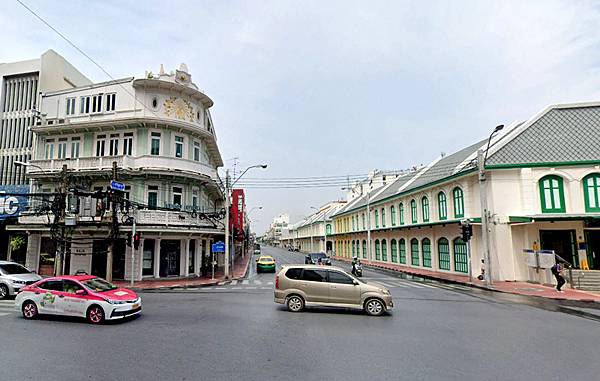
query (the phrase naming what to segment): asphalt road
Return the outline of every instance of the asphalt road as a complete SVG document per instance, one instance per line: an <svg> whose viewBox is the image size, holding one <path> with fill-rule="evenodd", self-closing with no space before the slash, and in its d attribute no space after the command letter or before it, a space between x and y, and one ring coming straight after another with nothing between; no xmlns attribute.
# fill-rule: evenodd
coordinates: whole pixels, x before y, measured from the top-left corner
<svg viewBox="0 0 600 381"><path fill-rule="evenodd" d="M26 321L0 303L0 380L234 380L582 380L596 380L600 371L599 353L600 323L549 309L515 297L416 279L405 279L384 273L366 270L365 277L386 284L394 296L395 309L383 317L369 317L361 312L321 309L294 314L273 303L273 274L257 274L252 270L244 281L208 288L143 294L144 312L140 318L122 323L93 326L77 319L45 318L34 321ZM273 255L280 264L303 263L303 254L263 247L263 253Z"/></svg>

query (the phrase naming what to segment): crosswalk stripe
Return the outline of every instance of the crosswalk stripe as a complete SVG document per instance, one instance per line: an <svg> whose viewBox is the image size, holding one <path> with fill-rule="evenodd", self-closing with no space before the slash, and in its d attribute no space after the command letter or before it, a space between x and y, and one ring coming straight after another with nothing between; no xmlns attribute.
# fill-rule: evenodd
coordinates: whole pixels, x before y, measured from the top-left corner
<svg viewBox="0 0 600 381"><path fill-rule="evenodd" d="M271 289L271 287L260 287L260 289Z"/></svg>
<svg viewBox="0 0 600 381"><path fill-rule="evenodd" d="M249 284L249 280L243 280L242 283L244 285L248 285Z"/></svg>
<svg viewBox="0 0 600 381"><path fill-rule="evenodd" d="M402 283L398 282L394 283L395 287L406 288L408 288L408 286Z"/></svg>
<svg viewBox="0 0 600 381"><path fill-rule="evenodd" d="M258 280L254 280L254 284L258 285L262 284L262 281Z"/></svg>
<svg viewBox="0 0 600 381"><path fill-rule="evenodd" d="M391 285L387 283L379 281L380 282L376 282L388 288L394 288L395 286L396 285Z"/></svg>
<svg viewBox="0 0 600 381"><path fill-rule="evenodd" d="M252 286L248 286L248 287L243 288L245 289L255 289L258 287Z"/></svg>
<svg viewBox="0 0 600 381"><path fill-rule="evenodd" d="M10 315L10 313L0 313L0 317Z"/></svg>
<svg viewBox="0 0 600 381"><path fill-rule="evenodd" d="M420 288L424 288L420 285L418 285L412 282L407 282L407 285L410 287L416 288L418 289Z"/></svg>
<svg viewBox="0 0 600 381"><path fill-rule="evenodd" d="M266 283L269 285L273 285L273 283L274 282L270 281Z"/></svg>
<svg viewBox="0 0 600 381"><path fill-rule="evenodd" d="M237 285L238 281L239 280L233 280L231 283L232 287L233 286Z"/></svg>
<svg viewBox="0 0 600 381"><path fill-rule="evenodd" d="M428 288L437 289L437 287L427 284L423 283L420 283L420 286Z"/></svg>

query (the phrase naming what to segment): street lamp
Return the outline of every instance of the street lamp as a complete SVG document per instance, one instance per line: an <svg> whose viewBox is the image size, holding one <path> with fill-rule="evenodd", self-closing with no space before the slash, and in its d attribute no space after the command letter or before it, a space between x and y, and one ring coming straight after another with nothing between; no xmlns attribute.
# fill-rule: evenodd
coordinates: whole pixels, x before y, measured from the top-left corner
<svg viewBox="0 0 600 381"><path fill-rule="evenodd" d="M485 282L487 286L491 286L493 282L492 275L491 250L489 236L489 214L487 200L485 166L492 137L504 128L504 125L497 125L489 136L485 154L482 149L478 150L477 155L479 178L479 185L480 201L481 215L482 233L483 249L485 268ZM471 266L471 262L469 257L469 266Z"/></svg>
<svg viewBox="0 0 600 381"><path fill-rule="evenodd" d="M268 164L262 164L260 165L254 165L247 168L241 173L241 175L230 184L229 170L226 171L225 194L225 214L226 212L225 221L225 264L224 275L226 279L229 278L230 271L229 266L230 259L229 257L230 253L229 234L230 236L229 227L229 211L231 202L230 198L231 188L243 177L245 173L254 168L259 168L266 169ZM232 259L232 268L233 266L233 257Z"/></svg>

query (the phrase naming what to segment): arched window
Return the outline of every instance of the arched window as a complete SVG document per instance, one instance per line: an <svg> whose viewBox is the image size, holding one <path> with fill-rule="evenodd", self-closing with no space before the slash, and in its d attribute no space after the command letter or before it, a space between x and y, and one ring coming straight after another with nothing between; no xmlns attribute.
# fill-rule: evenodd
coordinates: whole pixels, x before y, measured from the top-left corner
<svg viewBox="0 0 600 381"><path fill-rule="evenodd" d="M449 241L445 238L441 237L438 241L438 248L439 268L442 270L450 270L450 254Z"/></svg>
<svg viewBox="0 0 600 381"><path fill-rule="evenodd" d="M398 252L397 241L394 239L392 239L391 242L391 261L394 263L398 263Z"/></svg>
<svg viewBox="0 0 600 381"><path fill-rule="evenodd" d="M465 242L460 238L456 238L453 245L454 257L454 266L456 272L468 273L468 265L467 248Z"/></svg>
<svg viewBox="0 0 600 381"><path fill-rule="evenodd" d="M425 196L421 199L422 213L422 218L423 222L428 222L429 220L429 202L427 197Z"/></svg>
<svg viewBox="0 0 600 381"><path fill-rule="evenodd" d="M415 266L419 266L420 264L419 251L419 243L417 239L413 238L411 241L411 264Z"/></svg>
<svg viewBox="0 0 600 381"><path fill-rule="evenodd" d="M422 247L423 263L423 267L427 267L431 268L431 243L429 239L425 237L422 241Z"/></svg>
<svg viewBox="0 0 600 381"><path fill-rule="evenodd" d="M363 240L362 243L362 256L365 260L367 257L367 244L365 240Z"/></svg>
<svg viewBox="0 0 600 381"><path fill-rule="evenodd" d="M447 218L447 201L446 196L444 192L439 192L437 197L438 199L438 216L439 220L446 220Z"/></svg>
<svg viewBox="0 0 600 381"><path fill-rule="evenodd" d="M376 260L381 260L381 247L380 242L381 241L377 240L375 242L375 254Z"/></svg>
<svg viewBox="0 0 600 381"><path fill-rule="evenodd" d="M394 205L393 204L390 208L391 226L396 226L396 210Z"/></svg>
<svg viewBox="0 0 600 381"><path fill-rule="evenodd" d="M404 225L404 208L403 203L400 203L399 206L399 221L400 225Z"/></svg>
<svg viewBox="0 0 600 381"><path fill-rule="evenodd" d="M362 215L362 229L365 230L366 228L365 218L365 214L363 212Z"/></svg>
<svg viewBox="0 0 600 381"><path fill-rule="evenodd" d="M386 226L386 219L385 208L382 208L381 211L381 224L384 229Z"/></svg>
<svg viewBox="0 0 600 381"><path fill-rule="evenodd" d="M542 213L563 213L566 211L565 206L563 184L563 180L560 176L552 175L541 178L539 183Z"/></svg>
<svg viewBox="0 0 600 381"><path fill-rule="evenodd" d="M595 173L587 176L583 179L585 206L586 212L600 212L600 174Z"/></svg>
<svg viewBox="0 0 600 381"><path fill-rule="evenodd" d="M352 231L355 231L355 218L356 217L352 216Z"/></svg>
<svg viewBox="0 0 600 381"><path fill-rule="evenodd" d="M378 212L376 209L374 213L375 221L375 227L378 228L379 228L379 217Z"/></svg>
<svg viewBox="0 0 600 381"><path fill-rule="evenodd" d="M399 240L399 262L402 264L406 264L406 244L404 239L403 238Z"/></svg>
<svg viewBox="0 0 600 381"><path fill-rule="evenodd" d="M410 201L411 211L411 220L413 224L416 223L417 223L417 204L415 200L414 199Z"/></svg>
<svg viewBox="0 0 600 381"><path fill-rule="evenodd" d="M453 189L454 218L460 218L464 217L464 197L462 189L458 187L457 187Z"/></svg>
<svg viewBox="0 0 600 381"><path fill-rule="evenodd" d="M387 261L387 242L384 238L382 241L382 259L383 261Z"/></svg>
<svg viewBox="0 0 600 381"><path fill-rule="evenodd" d="M355 257L356 255L356 249L355 242L356 241L352 240L352 256Z"/></svg>
<svg viewBox="0 0 600 381"><path fill-rule="evenodd" d="M331 235L332 233L332 228L331 224L327 224L326 227L326 233L327 235Z"/></svg>

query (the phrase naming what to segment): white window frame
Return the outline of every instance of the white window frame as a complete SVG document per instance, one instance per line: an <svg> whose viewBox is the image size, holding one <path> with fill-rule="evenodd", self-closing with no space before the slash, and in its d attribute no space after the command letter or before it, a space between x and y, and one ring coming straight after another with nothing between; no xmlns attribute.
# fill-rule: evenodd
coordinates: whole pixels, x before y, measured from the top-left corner
<svg viewBox="0 0 600 381"><path fill-rule="evenodd" d="M97 157L102 157L106 156L107 150L108 133L97 133L94 140L95 141L94 148L94 156ZM98 145L101 140L103 143L103 147L102 154L98 154ZM100 136L104 136L101 139Z"/></svg>
<svg viewBox="0 0 600 381"><path fill-rule="evenodd" d="M66 115L69 116L75 115L76 99L75 97L69 97L67 98L66 99Z"/></svg>
<svg viewBox="0 0 600 381"><path fill-rule="evenodd" d="M119 133L109 133L108 136L108 156L119 156L119 144L121 140L121 134Z"/></svg>
<svg viewBox="0 0 600 381"><path fill-rule="evenodd" d="M192 158L194 161L201 162L202 158L202 146L200 141L196 140L194 140L193 143L193 156ZM198 154L197 159L196 158L196 153Z"/></svg>
<svg viewBox="0 0 600 381"><path fill-rule="evenodd" d="M174 148L173 157L178 158L184 159L187 158L185 146L186 141L186 137L184 135L174 134L173 135ZM178 145L181 145L181 155L179 158L177 155L177 149ZM181 138L182 140L181 142L177 141L177 138Z"/></svg>
<svg viewBox="0 0 600 381"><path fill-rule="evenodd" d="M127 132L123 132L122 145L122 154L125 155L131 155L131 156L135 155L134 145L135 139L135 132L131 131L125 131ZM129 148L128 152L126 152L126 147L130 147Z"/></svg>
<svg viewBox="0 0 600 381"><path fill-rule="evenodd" d="M49 160L55 159L54 158L54 151L55 139L46 139L44 143L44 159Z"/></svg>
<svg viewBox="0 0 600 381"><path fill-rule="evenodd" d="M79 97L80 101L80 114L89 114L91 110L91 95L84 95L86 96L81 96Z"/></svg>
<svg viewBox="0 0 600 381"><path fill-rule="evenodd" d="M152 156L161 156L161 155L164 151L164 146L163 148L164 141L163 136L163 132L159 130L149 130L148 149L148 154ZM152 142L153 138L152 133L156 133L160 134L160 137L158 137L159 141L159 151L158 155L153 155L152 152Z"/></svg>
<svg viewBox="0 0 600 381"><path fill-rule="evenodd" d="M145 192L144 197L146 205L147 207L149 204L149 197L148 197L150 192L156 192L157 196L156 206L156 210L160 208L161 200L161 184L159 183L146 183L145 188ZM158 189L154 190L151 190L150 187L155 187Z"/></svg>
<svg viewBox="0 0 600 381"><path fill-rule="evenodd" d="M93 114L99 114L103 112L103 103L104 94L102 93L98 93L100 94L95 94L91 95L91 100L90 113Z"/></svg>
<svg viewBox="0 0 600 381"><path fill-rule="evenodd" d="M69 157L72 159L76 159L80 157L81 150L81 146L82 138L79 136L73 136L69 138L70 145L69 143ZM74 144L77 144L77 154L75 157L73 154L74 148Z"/></svg>
<svg viewBox="0 0 600 381"><path fill-rule="evenodd" d="M185 198L186 190L184 186L180 184L172 184L171 187L170 191L171 199L171 203L173 206L176 205L174 198L176 194L181 196L181 202L179 205L180 209L183 210L185 203L186 199ZM180 188L182 192L175 192L175 188Z"/></svg>
<svg viewBox="0 0 600 381"><path fill-rule="evenodd" d="M116 108L116 93L112 92L114 93L106 93L105 96L105 111L108 112L115 112Z"/></svg>
<svg viewBox="0 0 600 381"><path fill-rule="evenodd" d="M68 138L66 137L59 137L56 146L57 144L57 158L63 160L67 158Z"/></svg>

